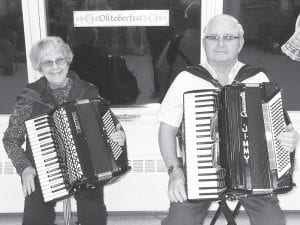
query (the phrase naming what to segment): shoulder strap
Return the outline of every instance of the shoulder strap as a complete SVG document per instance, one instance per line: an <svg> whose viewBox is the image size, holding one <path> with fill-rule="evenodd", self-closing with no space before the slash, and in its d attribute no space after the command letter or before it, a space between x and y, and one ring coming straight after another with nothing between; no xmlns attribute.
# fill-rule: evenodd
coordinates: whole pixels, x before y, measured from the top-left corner
<svg viewBox="0 0 300 225"><path fill-rule="evenodd" d="M177 48L177 53L184 59L187 65L187 66L191 66L192 64L191 60L181 51L178 49Z"/></svg>
<svg viewBox="0 0 300 225"><path fill-rule="evenodd" d="M172 66L174 63L176 58L176 54L179 54L185 61L187 65L187 66L191 66L192 64L191 60L179 49L179 44L181 40L184 36L185 35L177 35L170 41L169 48L167 54L167 59L170 66Z"/></svg>
<svg viewBox="0 0 300 225"><path fill-rule="evenodd" d="M250 65L245 64L240 70L239 70L233 82L233 83L238 82L242 82L242 81L247 79L261 72L265 73L266 74L265 70L263 68L257 67Z"/></svg>
<svg viewBox="0 0 300 225"><path fill-rule="evenodd" d="M210 82L211 83L216 87L219 88L223 87L222 86L219 82L219 81L212 77L212 75L203 67L199 65L195 66L190 66L185 69L185 70L198 77ZM266 74L265 70L261 68L252 66L253 65L244 65L238 72L233 82L234 83L242 82L242 81L255 75L259 73L259 72L263 72Z"/></svg>
<svg viewBox="0 0 300 225"><path fill-rule="evenodd" d="M213 84L215 87L219 88L223 87L222 86L218 80L212 77L212 76L205 68L200 65L195 65L197 66L188 66L185 70L190 73L209 82Z"/></svg>
<svg viewBox="0 0 300 225"><path fill-rule="evenodd" d="M178 48L180 40L182 39L183 35L177 35L170 40L168 49L167 54L167 60L170 66L172 66L174 64L176 57L176 52L178 52Z"/></svg>
<svg viewBox="0 0 300 225"><path fill-rule="evenodd" d="M23 89L22 93L17 96L17 98L24 98L29 100L46 106L51 108L55 108L52 105L44 101L41 97L39 93L35 90L29 87L27 87Z"/></svg>

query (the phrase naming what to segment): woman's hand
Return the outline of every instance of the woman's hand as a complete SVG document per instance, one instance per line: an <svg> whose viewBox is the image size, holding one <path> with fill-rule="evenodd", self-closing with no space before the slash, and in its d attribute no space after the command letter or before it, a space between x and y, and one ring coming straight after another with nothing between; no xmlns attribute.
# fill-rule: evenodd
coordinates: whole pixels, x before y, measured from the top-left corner
<svg viewBox="0 0 300 225"><path fill-rule="evenodd" d="M116 128L116 132L112 133L110 136L110 137L113 141L118 143L121 147L122 146L125 144L125 134L123 130L121 130L121 124L119 124L121 123L117 124Z"/></svg>
<svg viewBox="0 0 300 225"><path fill-rule="evenodd" d="M36 171L33 167L29 166L30 167L25 168L21 175L22 179L22 185L23 193L25 197L35 191L35 185L34 178L36 175Z"/></svg>

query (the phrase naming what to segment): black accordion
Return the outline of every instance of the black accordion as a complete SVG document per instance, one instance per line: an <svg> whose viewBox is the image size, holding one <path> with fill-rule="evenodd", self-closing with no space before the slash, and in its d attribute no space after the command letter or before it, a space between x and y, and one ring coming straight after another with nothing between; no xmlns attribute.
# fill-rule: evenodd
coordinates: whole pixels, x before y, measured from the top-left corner
<svg viewBox="0 0 300 225"><path fill-rule="evenodd" d="M56 200L73 195L78 192L93 188L99 185L103 185L109 182L113 182L122 176L129 170L126 145L122 146L112 140L109 136L116 131L116 127L119 122L110 109L107 103L101 99L85 99L72 102L68 102L63 104L48 114L41 115L25 122L28 137L32 152L43 197L45 202Z"/></svg>
<svg viewBox="0 0 300 225"><path fill-rule="evenodd" d="M276 136L285 129L288 116L284 114L280 87L273 83L267 82L260 84L236 84L224 86L220 91L212 89L189 91L184 94L183 144L184 162L184 167L186 175L186 187L188 200L215 200L224 197L232 197L269 194L276 193L284 193L290 191L293 185L292 178L292 165L290 153L284 150Z"/></svg>

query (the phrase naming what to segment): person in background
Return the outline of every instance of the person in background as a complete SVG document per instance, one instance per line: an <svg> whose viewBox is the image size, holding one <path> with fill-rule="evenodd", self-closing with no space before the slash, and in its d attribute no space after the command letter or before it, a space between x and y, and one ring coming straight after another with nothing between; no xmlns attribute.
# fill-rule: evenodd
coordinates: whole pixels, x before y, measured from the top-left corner
<svg viewBox="0 0 300 225"><path fill-rule="evenodd" d="M108 56L104 49L100 49L95 46L96 42L98 38L98 32L96 28L87 27L81 28L74 28L69 29L68 35L69 41L74 55L69 69L77 74L82 80L87 81L97 86L101 96L102 95L101 90L104 90L107 83L106 74L106 65Z"/></svg>
<svg viewBox="0 0 300 225"><path fill-rule="evenodd" d="M288 38L292 33L292 19L288 12L284 11L281 7L280 3L275 0L269 1L269 7L267 11L266 10L265 21L259 25L258 35L258 39L262 48L273 53L280 53L280 48L282 44L288 40Z"/></svg>
<svg viewBox="0 0 300 225"><path fill-rule="evenodd" d="M300 14L299 14L296 20L295 26L295 30L293 34L281 47L282 52L287 55L291 59L296 61L300 61Z"/></svg>
<svg viewBox="0 0 300 225"><path fill-rule="evenodd" d="M47 37L37 42L31 49L30 57L33 68L38 71L43 75L40 79L28 85L16 99L15 107L10 117L8 127L4 133L3 144L8 156L11 160L21 178L23 192L25 197L25 201L23 217L23 225L54 225L55 221L55 202L50 202L44 203L39 182L33 158L33 154L26 136L25 121L44 113L49 113L56 107L65 102L82 99L100 97L97 88L93 85L80 79L77 74L69 70L69 66L73 58L73 54L69 47L60 37ZM103 199L103 187L100 186L93 189L76 194L78 222L82 225L105 225L107 221L107 214ZM110 137L121 145L124 145L125 137L123 130L118 130ZM26 152L22 147L26 137Z"/></svg>
<svg viewBox="0 0 300 225"><path fill-rule="evenodd" d="M13 70L14 58L16 50L12 43L7 39L2 37L1 32L0 34L0 68L3 69L2 74L7 75L11 75L13 74Z"/></svg>
<svg viewBox="0 0 300 225"><path fill-rule="evenodd" d="M168 215L161 222L162 225L199 225L203 224L204 219L208 212L211 201L203 201L196 203L187 202L187 195L185 187L185 175L182 166L182 159L178 156L176 148L176 135L182 121L183 115L183 93L190 90L211 89L217 89L212 83L197 76L187 71L182 71L175 79L171 85L162 102L156 118L160 121L159 134L158 139L161 153L168 170L169 177L168 190L168 196L171 202ZM216 82L223 86L233 82L239 70L240 70L246 65L238 60L238 56L244 44L243 29L239 22L234 17L224 14L212 17L204 29L203 44L207 59L201 66L206 71L213 77ZM280 208L276 195L270 195L266 196L250 196L246 198L240 198L239 200L249 217L251 225L285 225L285 220L284 213ZM290 123L284 132L279 134L278 138L286 151L293 152L296 146L298 138L298 134ZM269 80L264 72L258 72L242 81L246 83L255 83L268 82Z"/></svg>
<svg viewBox="0 0 300 225"><path fill-rule="evenodd" d="M170 26L162 27L164 26L156 27L146 27L146 37L148 41L151 58L152 62L153 70L153 76L154 92L151 94L151 98L154 99L160 98L162 94L162 89L159 83L158 78L158 72L156 68L156 64L164 48L167 43L174 35L175 31L173 23L172 13L173 9L177 3L177 0L166 0L148 1L144 0L144 9L153 9L157 10L162 9L170 9L170 15L171 13L170 20Z"/></svg>
<svg viewBox="0 0 300 225"><path fill-rule="evenodd" d="M189 4L185 10L185 20L187 27L186 32L182 35L177 35L170 40L166 46L159 59L156 65L157 70L159 71L159 75L158 79L164 95L168 89L170 85L178 74L184 69L188 66L192 66L200 64L200 2L194 2Z"/></svg>

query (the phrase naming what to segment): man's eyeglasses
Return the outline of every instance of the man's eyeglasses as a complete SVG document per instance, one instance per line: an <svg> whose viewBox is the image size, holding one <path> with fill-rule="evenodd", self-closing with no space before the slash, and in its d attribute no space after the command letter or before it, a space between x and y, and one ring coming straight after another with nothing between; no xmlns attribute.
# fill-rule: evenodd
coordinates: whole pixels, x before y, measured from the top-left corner
<svg viewBox="0 0 300 225"><path fill-rule="evenodd" d="M230 42L240 38L239 36L227 35L222 36L212 35L209 35L205 36L206 39L210 41L214 41L216 42L220 40L222 37L223 41Z"/></svg>
<svg viewBox="0 0 300 225"><path fill-rule="evenodd" d="M66 65L68 61L67 60L69 59L65 58L59 58L55 60L54 61L50 60L40 62L40 66L43 68L51 68L54 64L54 63L59 66Z"/></svg>

